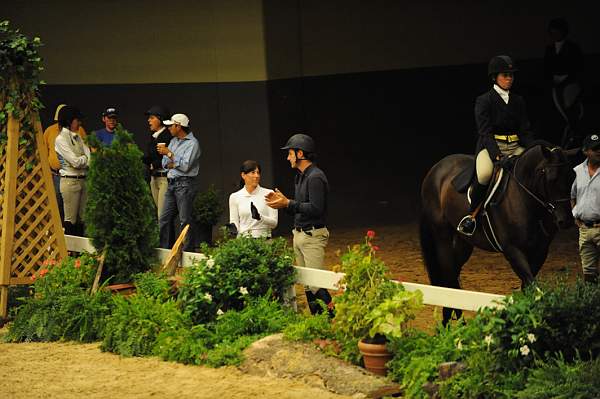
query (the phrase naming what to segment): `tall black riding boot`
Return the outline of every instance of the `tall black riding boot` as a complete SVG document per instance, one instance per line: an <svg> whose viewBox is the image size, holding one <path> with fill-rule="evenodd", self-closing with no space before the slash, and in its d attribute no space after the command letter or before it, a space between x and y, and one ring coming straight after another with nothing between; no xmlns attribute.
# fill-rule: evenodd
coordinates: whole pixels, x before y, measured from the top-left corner
<svg viewBox="0 0 600 399"><path fill-rule="evenodd" d="M310 290L305 290L305 294L307 299L307 303L310 311L312 315L319 314L322 310L318 303L317 302L317 298L314 293Z"/></svg>
<svg viewBox="0 0 600 399"><path fill-rule="evenodd" d="M474 234L476 227L476 222L475 218L473 214L485 197L487 191L488 185L484 185L479 183L480 182L475 182L471 189L470 194L471 203L469 209L469 214L462 218L457 227L457 231L458 231L468 236L470 236Z"/></svg>
<svg viewBox="0 0 600 399"><path fill-rule="evenodd" d="M74 225L70 222L68 221L64 221L63 225L64 227L64 234L67 235L75 235L75 229Z"/></svg>
<svg viewBox="0 0 600 399"><path fill-rule="evenodd" d="M315 293L316 298L322 300L327 306L328 311L329 315L330 318L334 318L335 314L333 309L331 305L332 299L331 295L330 294L327 289L321 288ZM320 309L319 313L321 313L322 309Z"/></svg>

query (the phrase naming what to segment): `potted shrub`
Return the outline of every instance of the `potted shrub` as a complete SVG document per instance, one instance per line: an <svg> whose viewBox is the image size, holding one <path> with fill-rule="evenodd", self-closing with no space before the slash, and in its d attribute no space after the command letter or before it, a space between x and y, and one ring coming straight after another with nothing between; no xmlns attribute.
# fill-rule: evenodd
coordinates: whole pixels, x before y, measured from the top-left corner
<svg viewBox="0 0 600 399"><path fill-rule="evenodd" d="M198 193L194 201L193 208L193 218L196 225L195 227L197 231L196 237L199 242L205 242L212 245L212 229L218 222L224 210L224 206L218 190L212 185L210 185L207 190Z"/></svg>
<svg viewBox="0 0 600 399"><path fill-rule="evenodd" d="M362 356L366 368L375 373L385 375L386 371L385 365L391 358L386 348L387 337L402 337L406 329L406 323L415 317L415 313L422 306L422 295L421 291L411 292L406 291L403 286L392 281L387 275L388 270L384 263L374 255L379 248L371 243L376 233L368 230L364 243L352 246L342 257L338 269L346 274L340 283L343 289L343 294L335 299L336 314L334 321L334 328L342 341L344 358L358 362ZM376 358L374 363L371 354ZM367 352L362 354L359 349Z"/></svg>

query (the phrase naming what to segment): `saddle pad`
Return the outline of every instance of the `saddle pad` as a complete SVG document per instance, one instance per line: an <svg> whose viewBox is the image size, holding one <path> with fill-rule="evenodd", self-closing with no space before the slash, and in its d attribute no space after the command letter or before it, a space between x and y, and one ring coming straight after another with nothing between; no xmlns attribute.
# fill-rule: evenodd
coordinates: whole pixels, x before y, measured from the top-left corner
<svg viewBox="0 0 600 399"><path fill-rule="evenodd" d="M467 166L453 179L451 184L457 192L461 193L465 193L471 184L474 178L475 174L475 160L471 159L467 164Z"/></svg>

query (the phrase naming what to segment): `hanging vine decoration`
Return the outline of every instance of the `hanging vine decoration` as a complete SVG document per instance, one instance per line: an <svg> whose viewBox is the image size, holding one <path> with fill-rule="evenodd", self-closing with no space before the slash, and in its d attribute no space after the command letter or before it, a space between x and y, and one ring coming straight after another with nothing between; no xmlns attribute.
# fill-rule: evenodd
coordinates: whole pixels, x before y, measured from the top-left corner
<svg viewBox="0 0 600 399"><path fill-rule="evenodd" d="M39 88L44 83L39 76L43 70L42 63L38 50L42 45L41 40L37 37L30 39L16 30L10 28L8 21L0 21L0 156L4 153L7 141L7 127L9 115L19 121L21 126L21 134L18 146L24 147L27 158L34 153L36 149L34 123L39 111L43 106L40 100ZM26 164L26 170L31 170L34 165Z"/></svg>

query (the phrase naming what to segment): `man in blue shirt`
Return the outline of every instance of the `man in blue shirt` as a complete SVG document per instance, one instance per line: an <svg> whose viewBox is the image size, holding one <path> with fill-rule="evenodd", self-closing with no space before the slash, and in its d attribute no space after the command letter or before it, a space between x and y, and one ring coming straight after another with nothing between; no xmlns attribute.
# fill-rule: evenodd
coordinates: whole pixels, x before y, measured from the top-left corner
<svg viewBox="0 0 600 399"><path fill-rule="evenodd" d="M157 150L162 156L162 167L167 170L167 179L168 183L163 206L163 210L159 218L160 238L160 247L169 249L170 243L169 227L174 221L178 213L181 229L190 223L190 228L184 249L188 251L192 250L193 241L192 215L193 203L196 192L195 179L198 175L201 150L198 141L190 130L190 120L185 114L174 114L170 120L162 121L168 128L173 138L167 147L162 143L157 144Z"/></svg>
<svg viewBox="0 0 600 399"><path fill-rule="evenodd" d="M107 107L102 114L102 120L105 126L104 128L99 130L95 132L95 135L104 146L110 146L114 138L114 129L116 128L118 121L117 122L118 114L116 107Z"/></svg>
<svg viewBox="0 0 600 399"><path fill-rule="evenodd" d="M573 215L579 228L579 249L585 281L596 283L598 276L598 263L600 259L600 178L599 174L600 160L600 134L591 134L584 139L582 149L587 159L582 163L574 168L576 178L571 191L571 202Z"/></svg>

